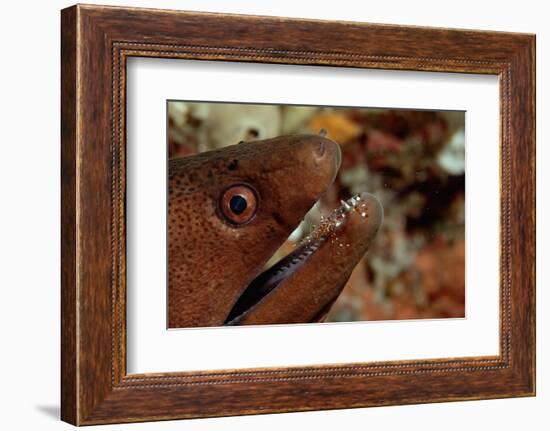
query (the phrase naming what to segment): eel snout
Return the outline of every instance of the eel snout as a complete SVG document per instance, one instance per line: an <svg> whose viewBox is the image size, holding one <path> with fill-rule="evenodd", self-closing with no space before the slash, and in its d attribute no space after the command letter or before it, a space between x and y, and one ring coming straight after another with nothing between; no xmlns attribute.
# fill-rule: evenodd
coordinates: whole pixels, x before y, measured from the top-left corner
<svg viewBox="0 0 550 431"><path fill-rule="evenodd" d="M341 165L341 150L339 145L330 139L319 135L297 135L285 138L285 142L276 137L271 144L273 149L271 150L269 166L283 168L281 175L285 178L277 178L277 185L272 187L269 193L280 192L288 200L290 196L305 204L306 210L300 209L300 220L311 207L334 181ZM298 201L292 206L296 208ZM278 176L275 172L271 175ZM292 228L296 227L295 223Z"/></svg>
<svg viewBox="0 0 550 431"><path fill-rule="evenodd" d="M361 260L375 237L383 218L383 209L377 198L369 193L363 193L345 201L328 216L322 219L318 227L290 254L255 279L249 286L234 307L225 324L235 325L272 323L276 324L317 322L323 320L345 285L357 263Z"/></svg>

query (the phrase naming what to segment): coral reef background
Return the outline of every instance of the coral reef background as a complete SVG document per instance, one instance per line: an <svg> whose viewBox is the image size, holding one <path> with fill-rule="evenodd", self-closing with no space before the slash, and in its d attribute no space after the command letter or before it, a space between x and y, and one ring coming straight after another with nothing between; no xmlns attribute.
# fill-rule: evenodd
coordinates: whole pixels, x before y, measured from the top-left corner
<svg viewBox="0 0 550 431"><path fill-rule="evenodd" d="M327 321L349 321L465 317L465 113L461 111L436 111L393 109L208 103L168 101L168 149L170 159L235 144L243 140L265 139L283 134L300 133L317 133L322 129L341 146L343 159L339 173L333 185L268 264L288 253L319 221L321 216L355 193L367 191L376 195L384 207L385 219L374 245L356 267L346 286L327 317Z"/></svg>

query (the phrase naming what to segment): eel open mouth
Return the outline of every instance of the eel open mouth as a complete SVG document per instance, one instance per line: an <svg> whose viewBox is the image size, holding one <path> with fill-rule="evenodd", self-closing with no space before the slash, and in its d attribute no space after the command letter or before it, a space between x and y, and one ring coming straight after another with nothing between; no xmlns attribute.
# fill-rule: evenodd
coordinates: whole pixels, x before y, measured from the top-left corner
<svg viewBox="0 0 550 431"><path fill-rule="evenodd" d="M380 225L383 215L383 210L378 200L372 194L362 193L345 201L327 217L323 217L317 227L305 238L299 244L294 251L260 274L251 282L236 302L225 321L224 325L237 325L261 323L301 323L306 315L309 322L322 320L340 293L356 265L366 252Z"/></svg>

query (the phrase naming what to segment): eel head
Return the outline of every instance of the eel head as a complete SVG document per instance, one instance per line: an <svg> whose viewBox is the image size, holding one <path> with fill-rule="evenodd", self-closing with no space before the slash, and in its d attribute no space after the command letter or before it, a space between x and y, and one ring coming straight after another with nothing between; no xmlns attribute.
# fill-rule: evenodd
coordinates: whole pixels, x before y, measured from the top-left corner
<svg viewBox="0 0 550 431"><path fill-rule="evenodd" d="M169 160L168 246L168 326L172 328L250 324L308 322L320 320L339 294L357 262L361 259L377 231L383 211L375 197L366 194L347 201L331 215L292 253L263 273L264 266L334 180L340 165L341 155L338 145L322 135L291 135L262 141L246 142L193 156Z"/></svg>

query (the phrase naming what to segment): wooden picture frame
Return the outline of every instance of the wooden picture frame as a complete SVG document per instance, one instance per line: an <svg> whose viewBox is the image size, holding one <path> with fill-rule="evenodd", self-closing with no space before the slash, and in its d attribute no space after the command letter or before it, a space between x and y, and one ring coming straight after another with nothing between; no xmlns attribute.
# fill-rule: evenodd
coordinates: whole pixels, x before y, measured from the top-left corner
<svg viewBox="0 0 550 431"><path fill-rule="evenodd" d="M78 5L62 11L61 41L62 173L62 235L61 416L64 421L78 425L330 409L525 396L535 395L535 35L371 24ZM500 84L501 217L500 228L500 352L498 356L274 368L128 375L126 371L125 270L125 134L126 60L133 56L312 65L401 70L454 72L498 75Z"/></svg>

